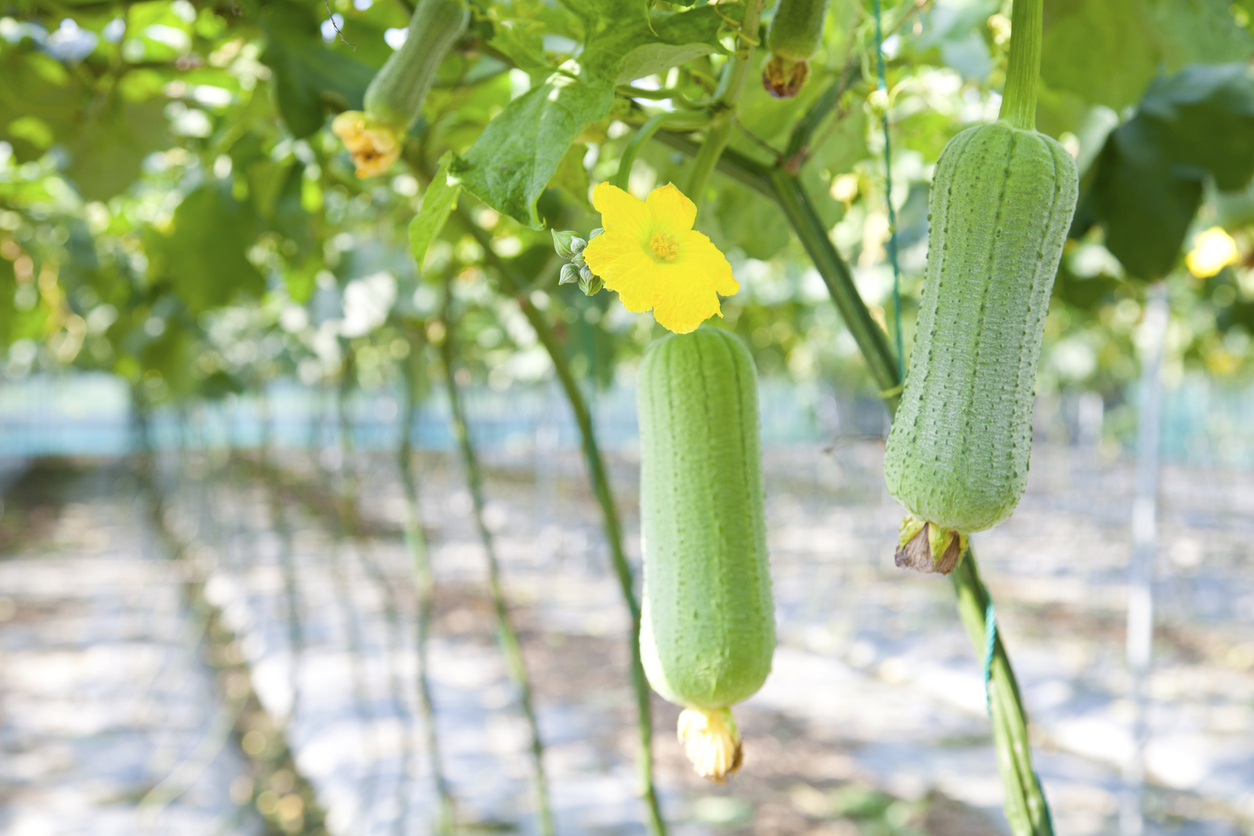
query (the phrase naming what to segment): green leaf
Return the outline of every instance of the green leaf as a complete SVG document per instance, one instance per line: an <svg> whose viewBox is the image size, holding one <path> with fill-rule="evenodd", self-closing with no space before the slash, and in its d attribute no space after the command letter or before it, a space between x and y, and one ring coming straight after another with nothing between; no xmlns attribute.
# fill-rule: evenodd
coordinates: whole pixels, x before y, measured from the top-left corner
<svg viewBox="0 0 1254 836"><path fill-rule="evenodd" d="M311 215L302 205L302 194L304 183L305 166L297 162L290 166L285 176L273 208L273 228L297 246L294 255L299 259L303 257L314 248L314 240Z"/></svg>
<svg viewBox="0 0 1254 836"><path fill-rule="evenodd" d="M1228 0L1055 0L1046 0L1042 66L1042 78L1049 87L1081 96L1087 102L1104 104L1118 110L1136 101L1162 65L1171 73L1190 63L1221 63L1242 60L1254 53L1254 38L1237 24Z"/></svg>
<svg viewBox="0 0 1254 836"><path fill-rule="evenodd" d="M1184 237L1202 199L1202 178L1177 172L1171 158L1164 152L1160 126L1149 120L1133 119L1112 133L1097 163L1099 167L1091 196L1093 212L1097 220L1106 225L1106 246L1123 264L1129 275L1146 280L1158 279L1170 272L1178 259Z"/></svg>
<svg viewBox="0 0 1254 836"><path fill-rule="evenodd" d="M84 199L104 201L121 192L141 174L143 160L149 153L166 147L170 142L161 98L142 102L123 102L114 100L97 115L84 122L78 134L66 144L73 157L65 173L75 182Z"/></svg>
<svg viewBox="0 0 1254 836"><path fill-rule="evenodd" d="M1213 177L1219 190L1231 191L1243 188L1254 175L1254 76L1244 62L1224 65L1199 65L1188 67L1174 76L1156 80L1144 98L1138 118L1152 119L1161 125L1164 150L1177 164L1203 169Z"/></svg>
<svg viewBox="0 0 1254 836"><path fill-rule="evenodd" d="M1098 2L1083 0L1056 0L1046 3L1046 17L1042 51L1041 78L1053 88L1078 94L1091 103L1105 104L1117 110L1136 102L1156 72L1158 53L1145 19L1141 0L1102 0Z"/></svg>
<svg viewBox="0 0 1254 836"><path fill-rule="evenodd" d="M310 257L302 265L289 264L284 273L284 280L287 287L289 296L296 302L300 304L306 303L312 295L317 285L317 275L322 266L321 260L315 257Z"/></svg>
<svg viewBox="0 0 1254 836"><path fill-rule="evenodd" d="M446 154L425 194L419 211L409 226L408 233L412 253L419 270L421 271L428 247L444 226L453 208L461 191L461 185L455 180L450 180L449 173L453 158L451 154Z"/></svg>
<svg viewBox="0 0 1254 836"><path fill-rule="evenodd" d="M1236 25L1228 0L1146 0L1147 17L1159 47L1168 72L1174 72L1189 63L1221 63L1244 60L1254 53L1254 41L1249 32Z"/></svg>
<svg viewBox="0 0 1254 836"><path fill-rule="evenodd" d="M497 24L489 44L494 48L512 60L518 68L530 74L540 73L546 76L553 71L553 65L545 56L542 30L530 27L525 22L517 21L509 25Z"/></svg>
<svg viewBox="0 0 1254 836"><path fill-rule="evenodd" d="M1130 275L1147 280L1165 276L1176 264L1186 233L1200 205L1206 176L1213 177L1217 186L1226 192L1242 188L1254 177L1254 78L1243 63L1215 66L1190 66L1176 75L1155 80L1133 118L1110 134L1097 161L1091 182L1073 225L1077 233L1095 222L1106 225L1106 247L1119 258Z"/></svg>
<svg viewBox="0 0 1254 836"><path fill-rule="evenodd" d="M168 281L193 315L231 302L237 293L259 298L264 289L264 277L248 259L246 253L255 240L258 227L256 213L251 203L240 202L233 194L230 180L208 182L190 192L175 210L168 232L155 238L150 245L150 251L155 258L154 271L157 277Z"/></svg>
<svg viewBox="0 0 1254 836"><path fill-rule="evenodd" d="M586 211L591 212L595 211L589 199L590 179L583 161L587 151L587 144L575 143L566 151L547 187L561 189L572 198Z"/></svg>
<svg viewBox="0 0 1254 836"><path fill-rule="evenodd" d="M279 110L292 133L299 138L307 137L322 127L328 108L339 110L361 110L364 92L374 74L373 68L325 46L316 22L305 10L291 3L265 4L268 12L261 25L267 36L267 46L260 59L273 71L273 89Z"/></svg>
<svg viewBox="0 0 1254 836"><path fill-rule="evenodd" d="M607 116L614 101L614 85L645 75L660 72L692 58L722 49L717 37L723 22L709 5L682 12L648 12L648 4L639 0L567 0L567 5L585 20L588 34L585 50L527 93L513 100L487 127L463 157L455 161L450 171L461 179L467 190L498 210L534 228L541 226L535 203L553 177L571 145L588 124ZM735 17L737 5L720 5L726 15Z"/></svg>
<svg viewBox="0 0 1254 836"><path fill-rule="evenodd" d="M455 161L449 171L461 179L465 188L495 208L534 228L541 228L534 203L546 187L570 145L587 125L607 114L614 100L612 81L602 78L590 83L556 72L542 84L514 100L490 123L464 157Z"/></svg>
<svg viewBox="0 0 1254 836"><path fill-rule="evenodd" d="M582 65L594 74L611 76L616 83L626 83L645 76L663 73L673 67L707 54L726 52L718 38L725 24L711 5L680 12L656 12L645 18L637 17L632 21L616 18L601 21L601 26L588 40L587 47L579 58ZM728 17L739 20L741 12L740 4L720 4L718 8Z"/></svg>

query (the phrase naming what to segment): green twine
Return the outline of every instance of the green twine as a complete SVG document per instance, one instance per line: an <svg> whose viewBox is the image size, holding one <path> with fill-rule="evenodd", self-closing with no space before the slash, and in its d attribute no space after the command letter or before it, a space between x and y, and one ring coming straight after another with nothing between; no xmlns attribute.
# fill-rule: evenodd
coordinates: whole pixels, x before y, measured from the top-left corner
<svg viewBox="0 0 1254 836"><path fill-rule="evenodd" d="M884 138L884 154L886 181L886 199L890 233L887 251L893 274L893 291L894 329L898 378L904 380L904 359L901 320L900 271L899 269L895 210L892 201L891 164L891 148L888 117L886 72L882 46L881 0L874 0L877 73L877 89L885 93L885 107L881 119L882 130Z"/></svg>
<svg viewBox="0 0 1254 836"><path fill-rule="evenodd" d="M991 674L991 668L997 636L997 628L994 602L990 598L985 612L985 644L982 667L987 709L991 717L992 713L990 684Z"/></svg>
<svg viewBox="0 0 1254 836"><path fill-rule="evenodd" d="M992 700L990 684L991 676L991 669L997 638L997 624L994 604L990 597L987 606L985 616L985 644L982 665L987 710L991 720L992 716ZM1045 797L1038 771L1033 771L1033 777L1036 783L1038 792L1042 800L1044 816L1048 827L1047 833L1054 833L1051 811Z"/></svg>

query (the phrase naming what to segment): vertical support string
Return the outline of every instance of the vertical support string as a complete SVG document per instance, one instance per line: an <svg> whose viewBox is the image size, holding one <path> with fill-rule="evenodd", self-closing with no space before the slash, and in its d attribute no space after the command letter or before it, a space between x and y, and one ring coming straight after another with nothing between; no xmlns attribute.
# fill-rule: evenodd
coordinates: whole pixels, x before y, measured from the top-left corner
<svg viewBox="0 0 1254 836"><path fill-rule="evenodd" d="M895 345L899 380L905 380L901 314L900 273L898 261L896 218L892 197L891 146L888 115L888 93L884 58L880 0L874 0L877 78L877 90L883 92L884 106L881 121L884 142L885 188L889 230L887 251L893 274L893 312Z"/></svg>

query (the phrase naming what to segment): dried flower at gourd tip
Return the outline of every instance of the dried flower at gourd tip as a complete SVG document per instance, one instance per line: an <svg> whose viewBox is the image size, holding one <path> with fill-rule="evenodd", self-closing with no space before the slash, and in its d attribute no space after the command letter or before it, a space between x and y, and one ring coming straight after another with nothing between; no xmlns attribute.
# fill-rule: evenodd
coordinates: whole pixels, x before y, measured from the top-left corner
<svg viewBox="0 0 1254 836"><path fill-rule="evenodd" d="M403 133L394 126L383 124L370 119L360 111L347 111L336 116L332 123L332 131L341 138L356 166L356 177L363 179L383 174L400 155Z"/></svg>

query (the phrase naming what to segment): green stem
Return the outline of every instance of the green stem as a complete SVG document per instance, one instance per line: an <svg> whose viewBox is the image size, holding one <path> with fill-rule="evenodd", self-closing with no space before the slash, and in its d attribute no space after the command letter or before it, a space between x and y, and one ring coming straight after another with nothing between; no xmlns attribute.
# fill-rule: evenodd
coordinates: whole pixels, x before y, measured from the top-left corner
<svg viewBox="0 0 1254 836"><path fill-rule="evenodd" d="M855 55L847 61L841 73L809 107L804 115L793 128L784 155L787 161L786 166L791 173L796 173L807 157L814 135L853 84L861 79L862 67L860 57Z"/></svg>
<svg viewBox="0 0 1254 836"><path fill-rule="evenodd" d="M702 204L708 180L729 140L733 124L734 111L721 110L712 117L710 126L698 153L694 160L686 193L698 206Z"/></svg>
<svg viewBox="0 0 1254 836"><path fill-rule="evenodd" d="M631 621L630 640L632 685L637 705L639 746L638 757L639 790L645 803L649 836L665 836L667 830L653 782L652 748L652 719L649 687L643 669L639 650L640 608L634 590L632 572L626 556L617 509L586 401L553 329L544 316L532 303L527 292L527 282L499 257L492 248L490 237L458 207L457 218L482 247L486 258L495 268L508 292L513 293L524 315L549 355L581 432L584 454L593 491L601 507L606 538L610 549L612 565Z"/></svg>
<svg viewBox="0 0 1254 836"><path fill-rule="evenodd" d="M1032 765L1026 715L1011 663L999 635L995 639L988 689L999 766L1006 792L1005 811L1013 833L1019 836L1052 836L1053 830L1043 795ZM969 551L951 576L956 595L958 612L973 645L981 649L986 641L986 615L992 599L980 577L973 552Z"/></svg>
<svg viewBox="0 0 1254 836"><path fill-rule="evenodd" d="M338 510L341 520L346 524L354 545L354 552L367 576L382 592L382 612L387 628L388 639L384 649L389 681L389 694L395 717L404 718L406 713L401 701L404 690L403 679L396 661L397 651L403 642L394 586L377 562L364 528L359 502L361 479L354 462L355 448L350 402L356 375L355 370L356 356L349 343L344 350L344 363L337 397L341 458ZM406 735L401 744L402 759L406 772L413 756L410 736ZM398 789L397 800L401 813L397 820L403 822L407 815L408 795L403 786ZM374 766L371 778L372 792L378 788L380 766Z"/></svg>
<svg viewBox="0 0 1254 836"><path fill-rule="evenodd" d="M717 170L766 197L773 198L773 191L769 178L770 168L751 159L729 147L720 157L716 166ZM698 155L701 147L688 138L677 133L662 131L655 136L663 143L692 156Z"/></svg>
<svg viewBox="0 0 1254 836"><path fill-rule="evenodd" d="M762 0L746 0L740 31L743 49L736 52L728 61L714 95L711 123L700 151L695 158L688 185L687 195L699 207L703 201L707 182L729 140L739 99L748 75L759 25Z"/></svg>
<svg viewBox="0 0 1254 836"><path fill-rule="evenodd" d="M625 97L635 99L643 99L656 101L669 100L676 106L684 110L693 111L704 110L708 103L691 100L679 90L668 88L664 88L656 90L649 90L620 84L615 90L616 94Z"/></svg>
<svg viewBox="0 0 1254 836"><path fill-rule="evenodd" d="M883 330L874 319L859 294L848 266L833 246L822 223L798 180L780 167L770 170L769 178L775 198L794 228L824 281L845 324L861 350L876 385L891 411L895 411L900 392L897 362Z"/></svg>
<svg viewBox="0 0 1254 836"><path fill-rule="evenodd" d="M418 403L418 376L422 367L422 342L413 329L406 328L405 334L410 346L409 367L404 373L405 402L397 455L406 507L404 542L411 559L416 605L415 650L417 661L417 690L426 733L426 742L437 802L435 817L435 833L446 836L454 831L454 804L449 784L443 770L435 714L428 675L429 665L428 646L434 591L429 552L421 522L418 488L413 469L413 450L411 434Z"/></svg>
<svg viewBox="0 0 1254 836"><path fill-rule="evenodd" d="M629 191L630 174L636 158L643 145L647 143L664 123L674 120L677 115L686 117L686 114L676 114L672 112L660 112L649 118L639 129L623 149L618 168L611 183L624 191Z"/></svg>
<svg viewBox="0 0 1254 836"><path fill-rule="evenodd" d="M1035 130L1037 86L1040 71L1043 24L1043 0L1014 0L1011 24L1011 42L1008 69L999 118L1020 129Z"/></svg>
<svg viewBox="0 0 1254 836"><path fill-rule="evenodd" d="M512 623L501 580L500 567L491 533L486 524L482 474L474 447L471 441L458 386L454 378L456 353L455 324L451 316L452 280L451 275L445 289L444 309L441 317L445 332L441 347L445 370L446 393L449 399L452 428L461 453L477 529L486 554L489 593L493 604L499 637L511 676L519 690L520 704L530 730L540 832L545 836L554 836L555 833L543 760L544 751L534 707L532 689L517 633Z"/></svg>

